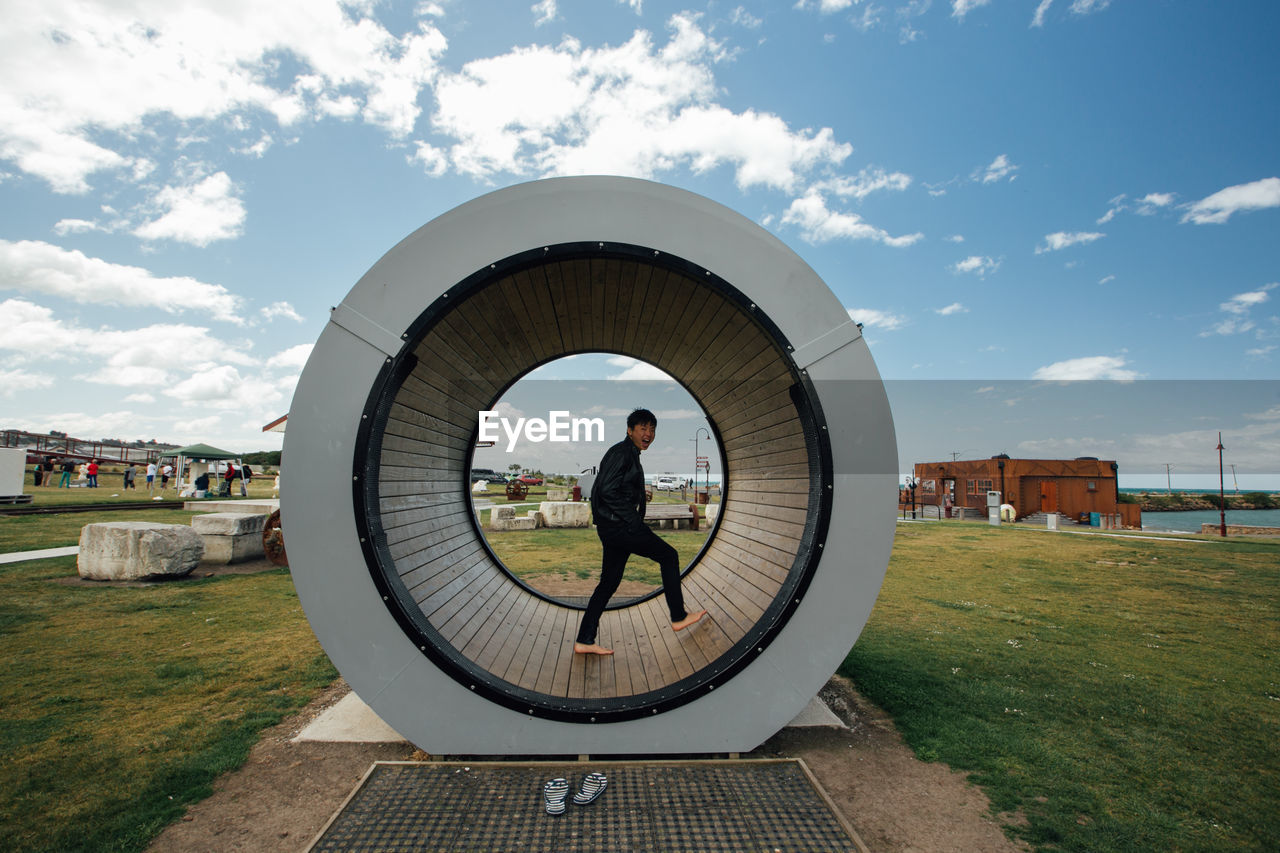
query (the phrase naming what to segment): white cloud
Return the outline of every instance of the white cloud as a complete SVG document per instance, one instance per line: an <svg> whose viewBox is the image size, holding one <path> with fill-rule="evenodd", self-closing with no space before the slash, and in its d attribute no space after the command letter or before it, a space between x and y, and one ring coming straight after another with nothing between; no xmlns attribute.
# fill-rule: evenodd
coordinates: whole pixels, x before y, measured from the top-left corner
<svg viewBox="0 0 1280 853"><path fill-rule="evenodd" d="M146 404L154 403L157 399L152 394L145 392L136 392L128 395L124 398L125 402L130 402Z"/></svg>
<svg viewBox="0 0 1280 853"><path fill-rule="evenodd" d="M850 317L854 322L880 330L891 331L901 328L908 322L906 317L883 311L865 308L852 308L847 310Z"/></svg>
<svg viewBox="0 0 1280 853"><path fill-rule="evenodd" d="M269 321L279 318L289 319L299 323L303 322L303 318L299 315L290 303L283 301L277 301L261 309L260 313L265 320Z"/></svg>
<svg viewBox="0 0 1280 853"><path fill-rule="evenodd" d="M1056 251L1068 248L1072 246L1087 244L1107 236L1103 233L1093 232L1057 232L1046 235L1044 244L1035 249L1036 255L1051 251Z"/></svg>
<svg viewBox="0 0 1280 853"><path fill-rule="evenodd" d="M742 6L738 6L733 9L730 15L730 22L736 25L749 29L757 29L762 26L763 20L751 14Z"/></svg>
<svg viewBox="0 0 1280 853"><path fill-rule="evenodd" d="M80 219L63 219L54 224L53 231L60 236L64 236L68 234L79 234L93 231L100 230L100 226L96 223L91 221Z"/></svg>
<svg viewBox="0 0 1280 853"><path fill-rule="evenodd" d="M836 239L871 240L893 247L904 247L912 245L924 237L919 233L894 237L884 230L868 224L857 214L836 212L829 209L822 194L817 189L809 189L803 197L794 200L783 216L782 223L799 226L803 240L814 244L828 242Z"/></svg>
<svg viewBox="0 0 1280 853"><path fill-rule="evenodd" d="M948 242L959 244L964 243L965 239L963 235L958 234L954 234L944 238Z"/></svg>
<svg viewBox="0 0 1280 853"><path fill-rule="evenodd" d="M974 255L957 262L948 269L957 274L972 273L976 274L981 278L998 270L1001 262L985 256Z"/></svg>
<svg viewBox="0 0 1280 853"><path fill-rule="evenodd" d="M1280 282L1268 284L1256 290L1237 294L1219 305L1219 310L1228 315L1209 329L1200 333L1200 337L1208 337L1214 335L1228 336L1247 332L1256 328L1256 324L1249 316L1252 309L1269 301L1269 292L1279 286Z"/></svg>
<svg viewBox="0 0 1280 853"><path fill-rule="evenodd" d="M829 192L842 197L851 197L861 200L872 193L881 190L905 191L912 182L912 177L900 172L889 173L880 168L864 168L854 177L844 176L815 183L811 188L823 192Z"/></svg>
<svg viewBox="0 0 1280 853"><path fill-rule="evenodd" d="M241 299L219 285L208 284L188 277L158 277L143 268L116 264L39 241L0 241L0 288L30 293L41 293L85 304L105 304L132 307L155 307L173 314L184 311L205 312L215 319L240 323Z"/></svg>
<svg viewBox="0 0 1280 853"><path fill-rule="evenodd" d="M1111 0L1073 0L1069 10L1074 14L1079 15L1085 15L1105 10L1110 4Z"/></svg>
<svg viewBox="0 0 1280 853"><path fill-rule="evenodd" d="M962 303L955 302L940 309L936 309L936 313L943 316L948 316L959 313L968 313L969 309L965 307Z"/></svg>
<svg viewBox="0 0 1280 853"><path fill-rule="evenodd" d="M1269 300L1268 292L1280 285L1280 283L1271 283L1259 289L1234 295L1227 301L1220 304L1220 310L1234 314L1245 314L1253 307Z"/></svg>
<svg viewBox="0 0 1280 853"><path fill-rule="evenodd" d="M556 0L540 0L531 7L531 10L535 14L534 27L549 23L555 20L558 14L557 4Z"/></svg>
<svg viewBox="0 0 1280 853"><path fill-rule="evenodd" d="M1109 274L1100 279L1098 282L1099 285L1104 285L1108 284L1116 279L1116 276L1112 274Z"/></svg>
<svg viewBox="0 0 1280 853"><path fill-rule="evenodd" d="M1224 224L1234 213L1265 209L1280 206L1280 178L1271 177L1254 182L1228 187L1192 204L1181 221L1199 224Z"/></svg>
<svg viewBox="0 0 1280 853"><path fill-rule="evenodd" d="M818 11L823 14L829 14L847 9L856 2L860 2L860 0L799 0L796 4L795 8L803 10L817 6Z"/></svg>
<svg viewBox="0 0 1280 853"><path fill-rule="evenodd" d="M1043 27L1046 14L1051 5L1054 0L1041 0L1035 11L1031 25L1033 27Z"/></svg>
<svg viewBox="0 0 1280 853"><path fill-rule="evenodd" d="M711 66L726 57L723 47L700 30L695 15L681 13L670 18L671 37L664 47L655 46L648 31L637 31L629 41L617 47L587 48L569 38L556 47L538 46L512 49L509 53L468 63L459 73L442 76L435 88L438 107L431 120L436 131L456 139L447 158L457 172L483 178L502 172L516 175L617 174L646 177L683 166L702 173L729 164L741 189L758 185L791 190L805 173L820 166L838 166L853 150L847 143L837 143L830 128L795 131L776 115L748 110L736 113L714 103L718 92ZM442 158L429 147L418 155L429 168L438 168Z"/></svg>
<svg viewBox="0 0 1280 853"><path fill-rule="evenodd" d="M296 345L280 352L266 360L267 367L279 368L280 367L301 370L305 365L314 345L309 343Z"/></svg>
<svg viewBox="0 0 1280 853"><path fill-rule="evenodd" d="M952 17L962 20L972 10L989 4L990 0L952 0Z"/></svg>
<svg viewBox="0 0 1280 853"><path fill-rule="evenodd" d="M1277 345L1267 345L1260 347L1246 350L1246 355L1253 358L1267 358L1271 353L1277 349Z"/></svg>
<svg viewBox="0 0 1280 853"><path fill-rule="evenodd" d="M1006 154L1000 154L989 165L974 174L974 180L980 180L983 184L996 182L1012 175L1009 179L1013 180L1017 171L1020 167L1011 163Z"/></svg>
<svg viewBox="0 0 1280 853"><path fill-rule="evenodd" d="M1174 193L1150 193L1139 200L1139 205L1137 212L1142 215L1151 215L1159 209L1167 207L1173 203L1175 199Z"/></svg>
<svg viewBox="0 0 1280 853"><path fill-rule="evenodd" d="M1126 366L1126 360L1120 357L1104 356L1074 358L1038 368L1033 374L1034 379L1054 381L1087 380L1132 380L1138 378L1139 374Z"/></svg>
<svg viewBox="0 0 1280 853"><path fill-rule="evenodd" d="M214 241L239 237L246 214L244 205L235 194L236 188L226 172L218 172L194 184L182 187L169 186L160 190L153 198L152 205L165 211L161 216L136 228L132 233L146 240L170 239L203 247Z"/></svg>
<svg viewBox="0 0 1280 853"><path fill-rule="evenodd" d="M607 364L624 369L619 373L610 375L606 378L612 380L643 380L674 381L670 375L650 363L624 356L618 356L607 359Z"/></svg>
<svg viewBox="0 0 1280 853"><path fill-rule="evenodd" d="M320 104L342 96L357 100L362 119L399 138L410 132L419 114L418 94L436 73L436 59L446 46L439 30L422 20L403 36L395 37L372 17L372 4L281 0L266 5L237 0L214 4L171 3L166 0L139 0L124 7L67 0L43 0L38 14L9 15L0 34L0 115L0 155L64 193L86 192L90 175L102 170L134 167L136 159L109 148L112 132L129 138L152 117L168 117L194 125L234 116L260 121L267 114L283 125L326 114Z"/></svg>
<svg viewBox="0 0 1280 853"><path fill-rule="evenodd" d="M638 16L642 11L642 0L618 0L619 4L629 6Z"/></svg>
<svg viewBox="0 0 1280 853"><path fill-rule="evenodd" d="M46 388L52 386L55 380L53 376L46 374L32 373L20 368L15 369L0 369L0 396L12 397L18 392Z"/></svg>

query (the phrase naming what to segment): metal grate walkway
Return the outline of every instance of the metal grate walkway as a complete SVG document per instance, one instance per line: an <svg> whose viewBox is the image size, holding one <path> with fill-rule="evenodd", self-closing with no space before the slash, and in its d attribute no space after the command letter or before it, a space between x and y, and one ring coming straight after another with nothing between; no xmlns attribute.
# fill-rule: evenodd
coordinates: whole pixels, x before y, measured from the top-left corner
<svg viewBox="0 0 1280 853"><path fill-rule="evenodd" d="M501 762L377 763L312 845L310 851L530 851L671 851L719 851L772 853L830 851L862 851L866 849L798 759L757 761L518 763ZM568 810L559 817L545 813L542 783L559 775L570 781ZM594 770L607 774L608 788L595 803L580 807L570 802L584 775Z"/></svg>

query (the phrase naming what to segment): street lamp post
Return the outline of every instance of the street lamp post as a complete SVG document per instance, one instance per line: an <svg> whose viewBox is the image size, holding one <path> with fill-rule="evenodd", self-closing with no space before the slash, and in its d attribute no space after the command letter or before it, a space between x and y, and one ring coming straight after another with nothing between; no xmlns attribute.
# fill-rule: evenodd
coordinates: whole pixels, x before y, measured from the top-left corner
<svg viewBox="0 0 1280 853"><path fill-rule="evenodd" d="M705 431L709 434L707 436L709 440L712 436L706 427L699 427L695 432L695 457L694 474L695 500L698 491L696 481L700 460L700 456L698 452L698 442L700 433ZM709 502L709 465L707 469L706 483Z"/></svg>
<svg viewBox="0 0 1280 853"><path fill-rule="evenodd" d="M1225 499L1223 477L1223 452L1224 448L1222 443L1221 432L1219 432L1219 440L1216 448L1219 453L1220 483L1220 535L1225 538L1227 534L1225 519Z"/></svg>

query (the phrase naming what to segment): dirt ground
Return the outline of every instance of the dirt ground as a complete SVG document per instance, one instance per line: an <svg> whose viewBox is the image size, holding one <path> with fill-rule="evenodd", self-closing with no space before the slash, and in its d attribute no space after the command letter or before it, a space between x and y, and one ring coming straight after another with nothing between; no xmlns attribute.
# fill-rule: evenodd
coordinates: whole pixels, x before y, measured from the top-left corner
<svg viewBox="0 0 1280 853"><path fill-rule="evenodd" d="M1011 853L1028 849L1005 838L982 792L946 766L920 762L904 744L887 716L862 698L848 681L836 676L821 692L824 700L849 728L785 728L748 757L798 757L805 761L824 789L870 850L879 853L944 853L948 851ZM184 818L169 827L148 849L153 853L184 851L299 851L307 848L375 761L413 759L416 750L409 744L291 743L291 739L322 711L339 700L349 689L341 679L300 712L266 732L244 766L217 781L214 795L190 808Z"/></svg>

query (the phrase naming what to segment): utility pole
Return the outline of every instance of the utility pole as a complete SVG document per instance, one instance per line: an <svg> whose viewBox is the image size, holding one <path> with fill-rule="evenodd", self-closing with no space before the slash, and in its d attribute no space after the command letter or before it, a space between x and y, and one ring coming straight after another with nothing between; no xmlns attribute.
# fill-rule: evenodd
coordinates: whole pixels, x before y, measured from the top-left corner
<svg viewBox="0 0 1280 853"><path fill-rule="evenodd" d="M1234 463L1230 463L1233 473L1233 482L1234 486L1235 494L1239 495L1239 489L1238 482L1236 474L1236 466Z"/></svg>
<svg viewBox="0 0 1280 853"><path fill-rule="evenodd" d="M1171 470L1172 466L1170 463L1166 463L1167 487L1167 491L1170 496L1172 492L1171 485Z"/></svg>
<svg viewBox="0 0 1280 853"><path fill-rule="evenodd" d="M1225 538L1227 534L1227 530L1225 520L1225 500L1223 478L1223 452L1224 448L1222 443L1221 432L1219 432L1219 440L1216 448L1219 453L1220 483L1220 533L1221 537Z"/></svg>

